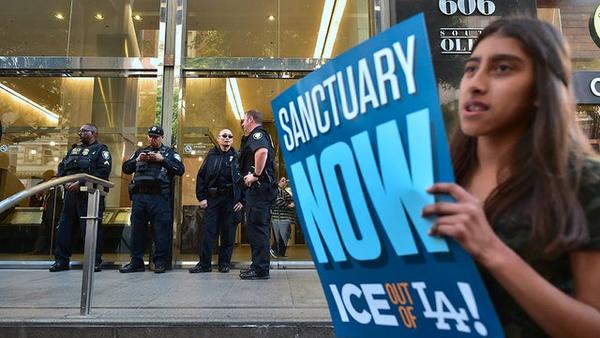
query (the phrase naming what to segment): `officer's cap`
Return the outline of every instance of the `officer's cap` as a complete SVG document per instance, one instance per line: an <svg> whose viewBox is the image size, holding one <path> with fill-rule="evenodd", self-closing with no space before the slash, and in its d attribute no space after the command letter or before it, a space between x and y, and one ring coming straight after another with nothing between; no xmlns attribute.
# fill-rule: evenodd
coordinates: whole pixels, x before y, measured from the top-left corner
<svg viewBox="0 0 600 338"><path fill-rule="evenodd" d="M151 126L148 130L148 135L151 136L163 136L164 134L164 130L159 126Z"/></svg>

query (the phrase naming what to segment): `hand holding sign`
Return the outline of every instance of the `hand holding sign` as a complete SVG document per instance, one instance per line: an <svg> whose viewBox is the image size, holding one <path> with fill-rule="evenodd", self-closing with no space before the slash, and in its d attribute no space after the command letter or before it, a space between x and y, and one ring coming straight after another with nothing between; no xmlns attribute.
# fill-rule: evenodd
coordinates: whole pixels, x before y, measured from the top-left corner
<svg viewBox="0 0 600 338"><path fill-rule="evenodd" d="M453 183L437 183L427 190L431 194L443 194L452 196L456 202L438 202L434 204L428 205L423 209L423 216L438 216L431 230L431 235L444 236L449 237L459 242L464 249L471 254L474 259L486 266L492 262L495 257L501 256L506 246L493 231L487 219L481 202L458 185Z"/></svg>

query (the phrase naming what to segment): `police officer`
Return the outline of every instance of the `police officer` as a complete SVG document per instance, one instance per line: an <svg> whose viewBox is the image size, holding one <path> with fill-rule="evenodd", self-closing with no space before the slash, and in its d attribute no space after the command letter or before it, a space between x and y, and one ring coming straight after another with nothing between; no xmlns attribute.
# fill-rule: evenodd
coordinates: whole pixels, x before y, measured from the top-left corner
<svg viewBox="0 0 600 338"><path fill-rule="evenodd" d="M224 273L230 272L231 257L233 249L237 224L239 220L239 213L242 209L241 176L238 169L238 154L231 145L233 141L233 133L228 129L224 129L219 132L217 141L218 145L209 151L198 173L196 184L196 195L200 203L201 208L206 209L203 217L204 223L202 241L199 250L200 259L197 265L189 270L190 273L212 272L211 261L213 244L219 231L220 235L220 242L218 264L218 271Z"/></svg>
<svg viewBox="0 0 600 338"><path fill-rule="evenodd" d="M73 145L61 162L58 167L57 177L66 176L81 173L86 173L108 181L112 166L111 155L107 146L97 141L97 127L90 122L81 126L78 133L81 142ZM65 184L64 202L56 233L55 248L54 252L55 262L48 271L54 272L68 270L71 253L72 237L74 227L78 225L85 239L85 233L86 221L80 217L87 216L87 210L88 192L80 192L80 187L84 185L86 181L78 181ZM99 204L97 242L95 257L95 272L100 271L102 244L102 236L101 223L105 204L104 197L101 195Z"/></svg>
<svg viewBox="0 0 600 338"><path fill-rule="evenodd" d="M154 231L155 252L153 257L155 268L154 273L162 273L166 271L170 254L170 246L172 235L172 223L173 219L172 204L172 193L173 179L175 175L180 176L184 173L185 169L180 156L174 149L162 144L164 132L160 126L153 126L148 129L148 146L135 152L128 160L123 163L122 170L124 174L131 174L135 172L129 191L132 202L131 223L132 227L131 236L131 261L118 270L122 273L141 272L145 271L143 258L144 254L145 234L146 225L149 221Z"/></svg>
<svg viewBox="0 0 600 338"><path fill-rule="evenodd" d="M242 124L245 135L241 144L240 166L241 172L244 176L246 210L246 223L248 239L251 247L252 263L250 267L240 271L240 279L268 279L270 263L269 240L269 210L276 196L276 189L274 159L274 147L270 136L262 126L263 118L261 112L254 110L250 110L245 113L245 117Z"/></svg>

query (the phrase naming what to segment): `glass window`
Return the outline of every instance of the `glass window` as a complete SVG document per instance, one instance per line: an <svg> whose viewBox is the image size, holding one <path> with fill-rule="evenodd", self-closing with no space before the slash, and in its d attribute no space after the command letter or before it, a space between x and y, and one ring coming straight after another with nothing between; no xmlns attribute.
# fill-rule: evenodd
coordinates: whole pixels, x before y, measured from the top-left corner
<svg viewBox="0 0 600 338"><path fill-rule="evenodd" d="M185 78L185 111L179 132L181 145L179 149L187 169L182 182L183 221L181 227L180 246L183 260L196 260L203 212L195 195L196 177L199 169L208 151L215 146L218 133L221 129L228 128L234 133L233 146L238 151L243 133L240 118L245 110L256 109L263 113L265 119L263 126L271 133L276 150L278 142L270 105L272 99L293 84L297 80L275 79L223 78ZM295 226L288 253L289 259L310 259L299 225ZM235 261L247 261L250 256L245 235L245 227L243 223L238 229L236 240L237 247L233 252ZM278 153L276 158L279 175L285 175L283 161Z"/></svg>
<svg viewBox="0 0 600 338"><path fill-rule="evenodd" d="M187 30L187 57L305 57L328 58L336 55L348 49L369 37L368 0L346 0L342 1L324 0L289 1L279 0L266 0L254 1L236 0L216 1L204 0L188 2Z"/></svg>
<svg viewBox="0 0 600 338"><path fill-rule="evenodd" d="M159 22L159 0L47 0L4 1L0 13L0 55L11 56L102 56L125 57L157 57Z"/></svg>
<svg viewBox="0 0 600 338"><path fill-rule="evenodd" d="M129 199L127 189L129 178L121 174L121 165L140 145L146 143L146 129L157 120L157 83L156 78L62 77L27 78L15 77L0 78L0 119L4 131L0 143L0 200L15 193L52 177L56 172L58 164L73 144L79 142L77 132L82 124L90 122L98 126L98 140L108 146L112 154L113 161L110 179L115 185L106 198L104 250L107 261L128 260L129 252L126 244L129 239ZM0 252L12 254L32 253L49 256L52 233L60 213L60 198L56 199L56 217L49 223L41 222L43 202L33 198L22 202L18 208L0 216ZM80 254L82 249L80 244L75 246L75 253ZM40 256L26 256L38 260ZM61 196L62 191L51 192Z"/></svg>

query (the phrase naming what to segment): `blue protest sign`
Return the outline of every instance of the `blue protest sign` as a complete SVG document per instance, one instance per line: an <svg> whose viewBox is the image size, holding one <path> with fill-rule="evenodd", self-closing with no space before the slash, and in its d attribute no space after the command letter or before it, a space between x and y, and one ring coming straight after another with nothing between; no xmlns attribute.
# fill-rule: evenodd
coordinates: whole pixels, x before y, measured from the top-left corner
<svg viewBox="0 0 600 338"><path fill-rule="evenodd" d="M288 175L291 179L297 211L323 286L337 335L343 337L504 337L490 300L471 259L456 243L427 235L433 220L421 217L422 207L436 199L424 191L435 182L450 182L454 181L423 17L419 14L357 46L324 65L278 96L272 105Z"/></svg>

